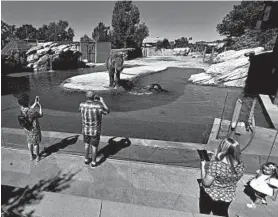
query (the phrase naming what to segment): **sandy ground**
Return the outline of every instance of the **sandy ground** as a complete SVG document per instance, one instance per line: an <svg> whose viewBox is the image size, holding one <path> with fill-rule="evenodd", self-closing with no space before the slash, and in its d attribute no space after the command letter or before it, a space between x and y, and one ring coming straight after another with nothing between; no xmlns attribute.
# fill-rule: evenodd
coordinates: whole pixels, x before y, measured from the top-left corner
<svg viewBox="0 0 278 217"><path fill-rule="evenodd" d="M169 56L171 57L163 56L153 57L141 58L133 60L125 61L125 65L140 65L137 67L129 68L125 68L121 74L121 79L131 80L139 76L146 74L154 73L163 71L170 67L187 68L198 68L207 69L210 65L206 63L203 63L201 58L193 58L190 56ZM109 82L108 71L102 71L104 72L93 73L82 75L75 76L68 79L61 84L62 87L66 89L83 91L92 90L102 91L108 89Z"/></svg>

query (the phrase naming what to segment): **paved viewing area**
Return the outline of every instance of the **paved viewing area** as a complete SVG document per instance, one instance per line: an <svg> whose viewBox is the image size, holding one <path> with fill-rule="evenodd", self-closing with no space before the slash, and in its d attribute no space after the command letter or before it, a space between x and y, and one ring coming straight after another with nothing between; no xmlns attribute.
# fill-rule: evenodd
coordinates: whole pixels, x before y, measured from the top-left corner
<svg viewBox="0 0 278 217"><path fill-rule="evenodd" d="M20 188L30 187L25 191L25 199L20 205L23 209L25 214L33 212L33 216L60 216L85 217L89 216L114 217L114 216L125 217L133 216L138 217L165 217L196 217L207 216L198 214L199 210L198 207L199 189L197 180L200 176L200 169L165 165L152 164L137 162L108 159L98 167L93 169L83 165L84 158L80 156L75 156L67 154L53 154L37 163L29 160L28 150L22 150L2 147L2 200L9 199L4 197L8 195L15 197L18 192L24 193L24 189L17 189ZM238 185L236 198L233 202L230 209L230 216L250 217L263 216L275 217L278 211L277 203L268 199L268 205L259 206L255 209L248 209L245 204L249 202L249 198L243 193L244 185L251 176L246 174L240 181ZM7 193L13 191L13 195Z"/></svg>

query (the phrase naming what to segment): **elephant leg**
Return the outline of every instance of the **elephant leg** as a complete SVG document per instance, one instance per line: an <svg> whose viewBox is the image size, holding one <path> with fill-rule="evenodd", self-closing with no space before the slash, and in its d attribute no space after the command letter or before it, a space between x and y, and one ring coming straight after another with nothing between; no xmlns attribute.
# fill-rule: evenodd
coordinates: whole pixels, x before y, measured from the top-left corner
<svg viewBox="0 0 278 217"><path fill-rule="evenodd" d="M109 86L112 87L113 87L114 83L114 72L109 71L109 83L110 81Z"/></svg>
<svg viewBox="0 0 278 217"><path fill-rule="evenodd" d="M120 72L116 72L116 76L115 83L116 81L116 86L119 86L120 76Z"/></svg>

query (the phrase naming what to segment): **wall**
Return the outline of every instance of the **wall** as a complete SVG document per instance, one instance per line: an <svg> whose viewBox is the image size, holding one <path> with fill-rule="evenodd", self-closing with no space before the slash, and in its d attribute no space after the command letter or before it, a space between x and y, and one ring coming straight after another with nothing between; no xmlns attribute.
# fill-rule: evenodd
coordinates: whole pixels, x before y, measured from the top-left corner
<svg viewBox="0 0 278 217"><path fill-rule="evenodd" d="M96 48L97 46L97 58L96 62L99 63L104 63L110 54L111 48L111 43L109 42L98 42Z"/></svg>

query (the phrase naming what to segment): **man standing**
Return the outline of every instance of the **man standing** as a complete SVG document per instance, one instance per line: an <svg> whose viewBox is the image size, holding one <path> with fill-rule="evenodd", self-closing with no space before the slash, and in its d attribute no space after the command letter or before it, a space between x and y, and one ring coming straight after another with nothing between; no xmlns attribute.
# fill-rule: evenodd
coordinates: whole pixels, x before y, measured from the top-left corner
<svg viewBox="0 0 278 217"><path fill-rule="evenodd" d="M82 132L84 136L85 150L85 163L87 166L90 162L89 155L90 146L92 146L92 158L91 167L95 167L96 165L96 159L97 153L100 137L101 129L102 115L105 114L103 115L109 114L110 110L104 101L102 97L95 95L93 91L88 91L86 94L86 102L81 103L79 109L81 111L82 121Z"/></svg>

